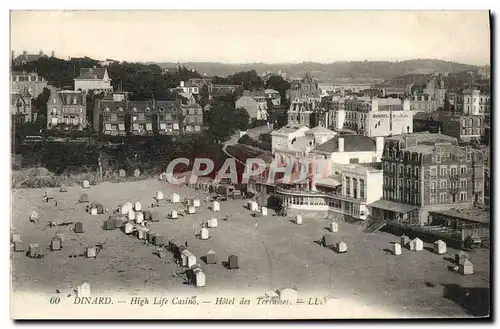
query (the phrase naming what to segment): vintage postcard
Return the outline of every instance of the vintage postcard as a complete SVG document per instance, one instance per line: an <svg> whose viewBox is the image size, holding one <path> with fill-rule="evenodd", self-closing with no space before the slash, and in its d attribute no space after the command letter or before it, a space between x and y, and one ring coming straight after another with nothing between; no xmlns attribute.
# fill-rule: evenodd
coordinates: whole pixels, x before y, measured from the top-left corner
<svg viewBox="0 0 500 329"><path fill-rule="evenodd" d="M308 319L489 318L491 313L490 284L490 133L491 129L490 12L480 11L10 11L11 201L10 242L11 292L11 318L16 319Z"/></svg>

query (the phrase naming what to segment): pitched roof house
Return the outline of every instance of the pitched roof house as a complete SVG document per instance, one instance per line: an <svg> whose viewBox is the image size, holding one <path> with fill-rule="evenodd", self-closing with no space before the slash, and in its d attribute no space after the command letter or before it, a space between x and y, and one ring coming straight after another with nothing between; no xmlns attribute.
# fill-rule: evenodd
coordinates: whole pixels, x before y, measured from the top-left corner
<svg viewBox="0 0 500 329"><path fill-rule="evenodd" d="M113 91L113 87L111 85L111 80L109 76L107 68L81 68L79 76L74 79L74 89L78 91L86 91L93 90L99 92L103 92L108 93Z"/></svg>

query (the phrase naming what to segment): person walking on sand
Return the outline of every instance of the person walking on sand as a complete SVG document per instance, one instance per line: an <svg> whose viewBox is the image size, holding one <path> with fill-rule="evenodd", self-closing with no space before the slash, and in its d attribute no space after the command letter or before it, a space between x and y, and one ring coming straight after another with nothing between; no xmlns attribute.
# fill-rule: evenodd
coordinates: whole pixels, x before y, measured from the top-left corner
<svg viewBox="0 0 500 329"><path fill-rule="evenodd" d="M185 246L187 249L188 245L188 242L186 240L185 242Z"/></svg>

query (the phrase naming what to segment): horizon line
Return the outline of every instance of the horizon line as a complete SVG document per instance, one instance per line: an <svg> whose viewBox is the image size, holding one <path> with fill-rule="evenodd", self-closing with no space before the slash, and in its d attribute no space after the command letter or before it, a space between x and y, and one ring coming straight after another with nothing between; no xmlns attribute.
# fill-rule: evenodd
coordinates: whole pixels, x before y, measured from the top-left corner
<svg viewBox="0 0 500 329"><path fill-rule="evenodd" d="M424 60L431 60L457 64L467 65L480 67L491 66L491 61L486 64L481 64L436 58L412 58L393 60L375 60L371 59L357 60L339 60L328 62L305 60L300 61L278 62L265 62L261 61L255 62L235 62L213 61L209 60L205 61L197 61L187 60L183 61L175 60L125 60L113 59L113 55L104 59L97 59L88 55L84 55L83 57L75 56L66 56L69 58L88 58L99 61L103 61L110 59L120 62L135 63L147 63L145 64L154 63L173 64L178 63L207 64L239 65L253 65L257 64L266 65L287 65L310 64L321 64L326 65L342 63L357 62L361 63L364 62L383 62L396 63L413 61ZM22 54L25 50L18 52L14 51L16 57ZM61 57L57 57L57 52L55 50L55 58L66 60L66 58ZM48 53L42 53L48 56L53 50ZM35 54L29 52L28 50L28 54ZM39 52L34 53L38 54Z"/></svg>

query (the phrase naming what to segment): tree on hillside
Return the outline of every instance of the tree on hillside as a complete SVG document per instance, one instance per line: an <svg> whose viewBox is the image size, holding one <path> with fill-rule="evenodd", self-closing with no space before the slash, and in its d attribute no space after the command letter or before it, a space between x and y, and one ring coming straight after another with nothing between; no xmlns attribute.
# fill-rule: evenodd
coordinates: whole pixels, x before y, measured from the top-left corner
<svg viewBox="0 0 500 329"><path fill-rule="evenodd" d="M32 106L33 110L37 112L39 116L42 112L44 115L47 111L47 103L49 99L50 95L50 91L48 88L44 88L42 92L37 97L32 99Z"/></svg>
<svg viewBox="0 0 500 329"><path fill-rule="evenodd" d="M232 114L233 122L234 125L237 130L240 130L244 131L248 129L250 118L248 113L245 109L241 108L237 108Z"/></svg>
<svg viewBox="0 0 500 329"><path fill-rule="evenodd" d="M258 90L263 88L264 86L262 79L260 78L255 70L240 72L228 76L224 78L220 77L214 77L214 84L220 84L240 85L246 90Z"/></svg>
<svg viewBox="0 0 500 329"><path fill-rule="evenodd" d="M243 131L247 129L249 120L249 116L246 110L242 109L237 109L235 110L231 107L226 105L225 103L220 102L212 105L211 110L207 114L207 119L208 131L212 136L214 140L223 140L234 133L238 129Z"/></svg>
<svg viewBox="0 0 500 329"><path fill-rule="evenodd" d="M200 105L204 108L209 102L209 93L208 86L205 84L204 84L200 87L199 94L199 99Z"/></svg>
<svg viewBox="0 0 500 329"><path fill-rule="evenodd" d="M286 98L286 94L285 96L286 91L290 89L290 83L282 78L283 77L276 75L272 75L268 80L266 86L266 88L271 89L273 89L279 92L281 97L282 102L284 102Z"/></svg>

